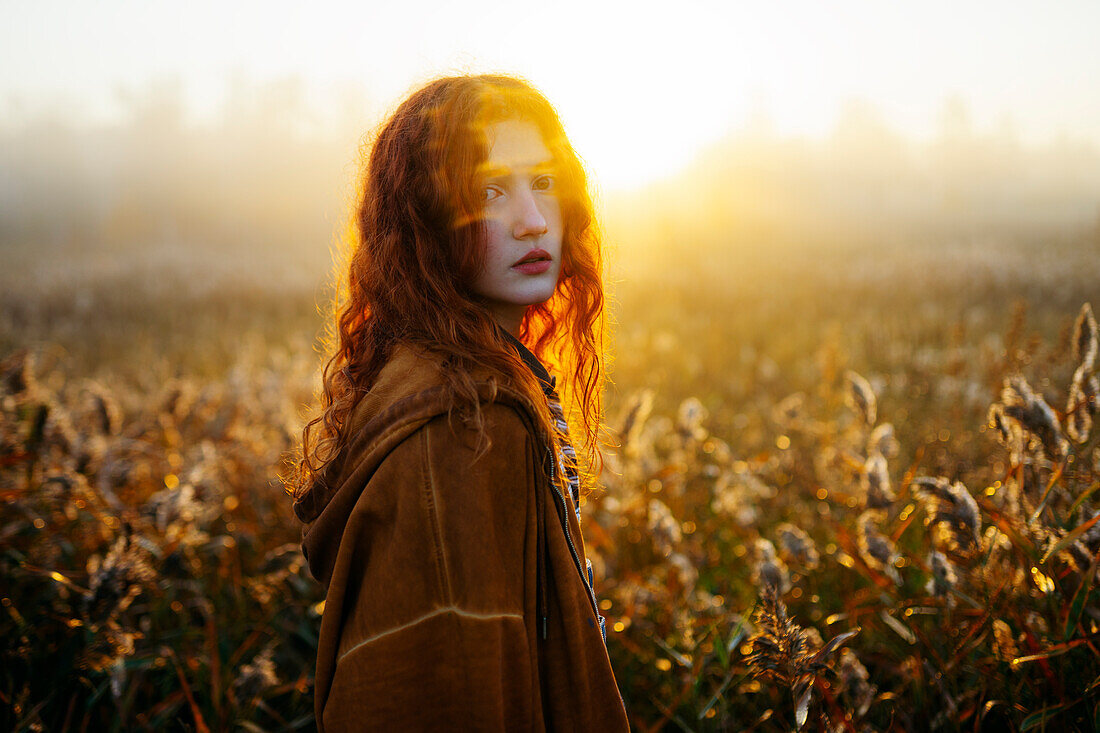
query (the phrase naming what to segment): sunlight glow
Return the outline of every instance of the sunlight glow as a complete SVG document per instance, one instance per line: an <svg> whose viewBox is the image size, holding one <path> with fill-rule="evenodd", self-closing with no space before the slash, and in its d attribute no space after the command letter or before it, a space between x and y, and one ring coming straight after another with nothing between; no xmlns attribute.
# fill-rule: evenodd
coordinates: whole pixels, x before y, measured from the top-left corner
<svg viewBox="0 0 1100 733"><path fill-rule="evenodd" d="M11 101L0 114L0 125L45 107L61 109L88 121L116 116L125 100L164 82L181 84L188 112L215 116L239 81L301 83L309 116L321 119L339 112L341 89L364 89L369 107L362 116L364 132L413 87L434 75L471 71L503 71L527 76L553 101L599 188L635 188L688 166L704 146L747 124L789 135L818 137L828 134L844 105L853 99L869 100L902 135L928 137L936 131L944 98L957 94L971 106L977 124L985 128L1005 120L1026 140L1047 139L1063 131L1096 139L1100 124L1100 57L1091 36L1100 19L1100 6L1082 0L1057 4L988 2L899 4L854 0L826 4L800 0L765 3L686 1L674 4L563 1L552 8L493 0L473 6L429 0L384 4L258 2L220 3L198 0L183 13L173 6L126 0L90 5L47 0L21 6L0 30L0 97ZM57 35L59 27L83 28L79 34ZM322 88L338 90L326 99L315 92Z"/></svg>

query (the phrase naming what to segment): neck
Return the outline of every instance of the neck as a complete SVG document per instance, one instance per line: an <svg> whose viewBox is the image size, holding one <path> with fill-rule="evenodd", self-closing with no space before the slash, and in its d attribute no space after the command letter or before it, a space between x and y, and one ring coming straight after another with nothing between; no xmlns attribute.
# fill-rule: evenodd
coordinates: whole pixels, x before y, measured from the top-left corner
<svg viewBox="0 0 1100 733"><path fill-rule="evenodd" d="M526 306L509 305L505 306L498 306L491 308L491 312L494 319L498 325L514 337L518 338L520 325L528 307Z"/></svg>
<svg viewBox="0 0 1100 733"><path fill-rule="evenodd" d="M512 344L515 349L519 354L522 360L533 373L543 387L544 391L548 389L553 390L554 386L554 380L540 360L516 337L504 330L504 335Z"/></svg>

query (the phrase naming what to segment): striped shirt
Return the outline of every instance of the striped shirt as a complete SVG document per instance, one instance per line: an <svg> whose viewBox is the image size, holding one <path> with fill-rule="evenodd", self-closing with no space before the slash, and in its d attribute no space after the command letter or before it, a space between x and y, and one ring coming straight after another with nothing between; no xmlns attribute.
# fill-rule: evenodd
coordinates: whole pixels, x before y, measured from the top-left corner
<svg viewBox="0 0 1100 733"><path fill-rule="evenodd" d="M501 329L518 352L525 364L529 367L541 384L557 434L557 449L556 453L561 475L566 476L579 525L581 518L579 503L579 492L580 484L576 453L569 436L569 430L560 398L556 390L556 376L551 376L539 359L520 341L511 334Z"/></svg>
<svg viewBox="0 0 1100 733"><path fill-rule="evenodd" d="M568 425L565 418L560 398L556 391L556 377L551 376L539 359L520 341L504 329L500 329L541 383L558 436L556 453L561 474L567 478L579 526L581 517L579 505L579 488L580 484L575 450L569 437ZM595 591L591 560L586 557L586 570L588 586L595 599ZM597 616L602 637L606 644L606 632L605 617L597 612Z"/></svg>

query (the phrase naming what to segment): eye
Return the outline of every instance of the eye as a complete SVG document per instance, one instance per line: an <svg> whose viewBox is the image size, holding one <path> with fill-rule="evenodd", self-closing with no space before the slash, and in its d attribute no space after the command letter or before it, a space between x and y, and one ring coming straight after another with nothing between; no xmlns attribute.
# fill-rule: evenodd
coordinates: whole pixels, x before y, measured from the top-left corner
<svg viewBox="0 0 1100 733"><path fill-rule="evenodd" d="M546 174L538 176L532 183L532 188L537 191L549 191L554 189L555 183L555 179L553 175Z"/></svg>
<svg viewBox="0 0 1100 733"><path fill-rule="evenodd" d="M498 187L494 185L487 185L483 191L483 201L487 203L496 199L503 195L503 191Z"/></svg>

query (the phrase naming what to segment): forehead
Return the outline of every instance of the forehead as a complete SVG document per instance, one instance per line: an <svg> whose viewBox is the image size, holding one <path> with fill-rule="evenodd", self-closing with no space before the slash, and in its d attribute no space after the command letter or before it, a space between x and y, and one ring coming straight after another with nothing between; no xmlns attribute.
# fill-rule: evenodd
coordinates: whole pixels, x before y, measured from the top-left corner
<svg viewBox="0 0 1100 733"><path fill-rule="evenodd" d="M536 125L532 122L514 119L497 122L487 126L485 132L489 147L486 167L490 169L513 169L533 168L552 160L552 155Z"/></svg>

